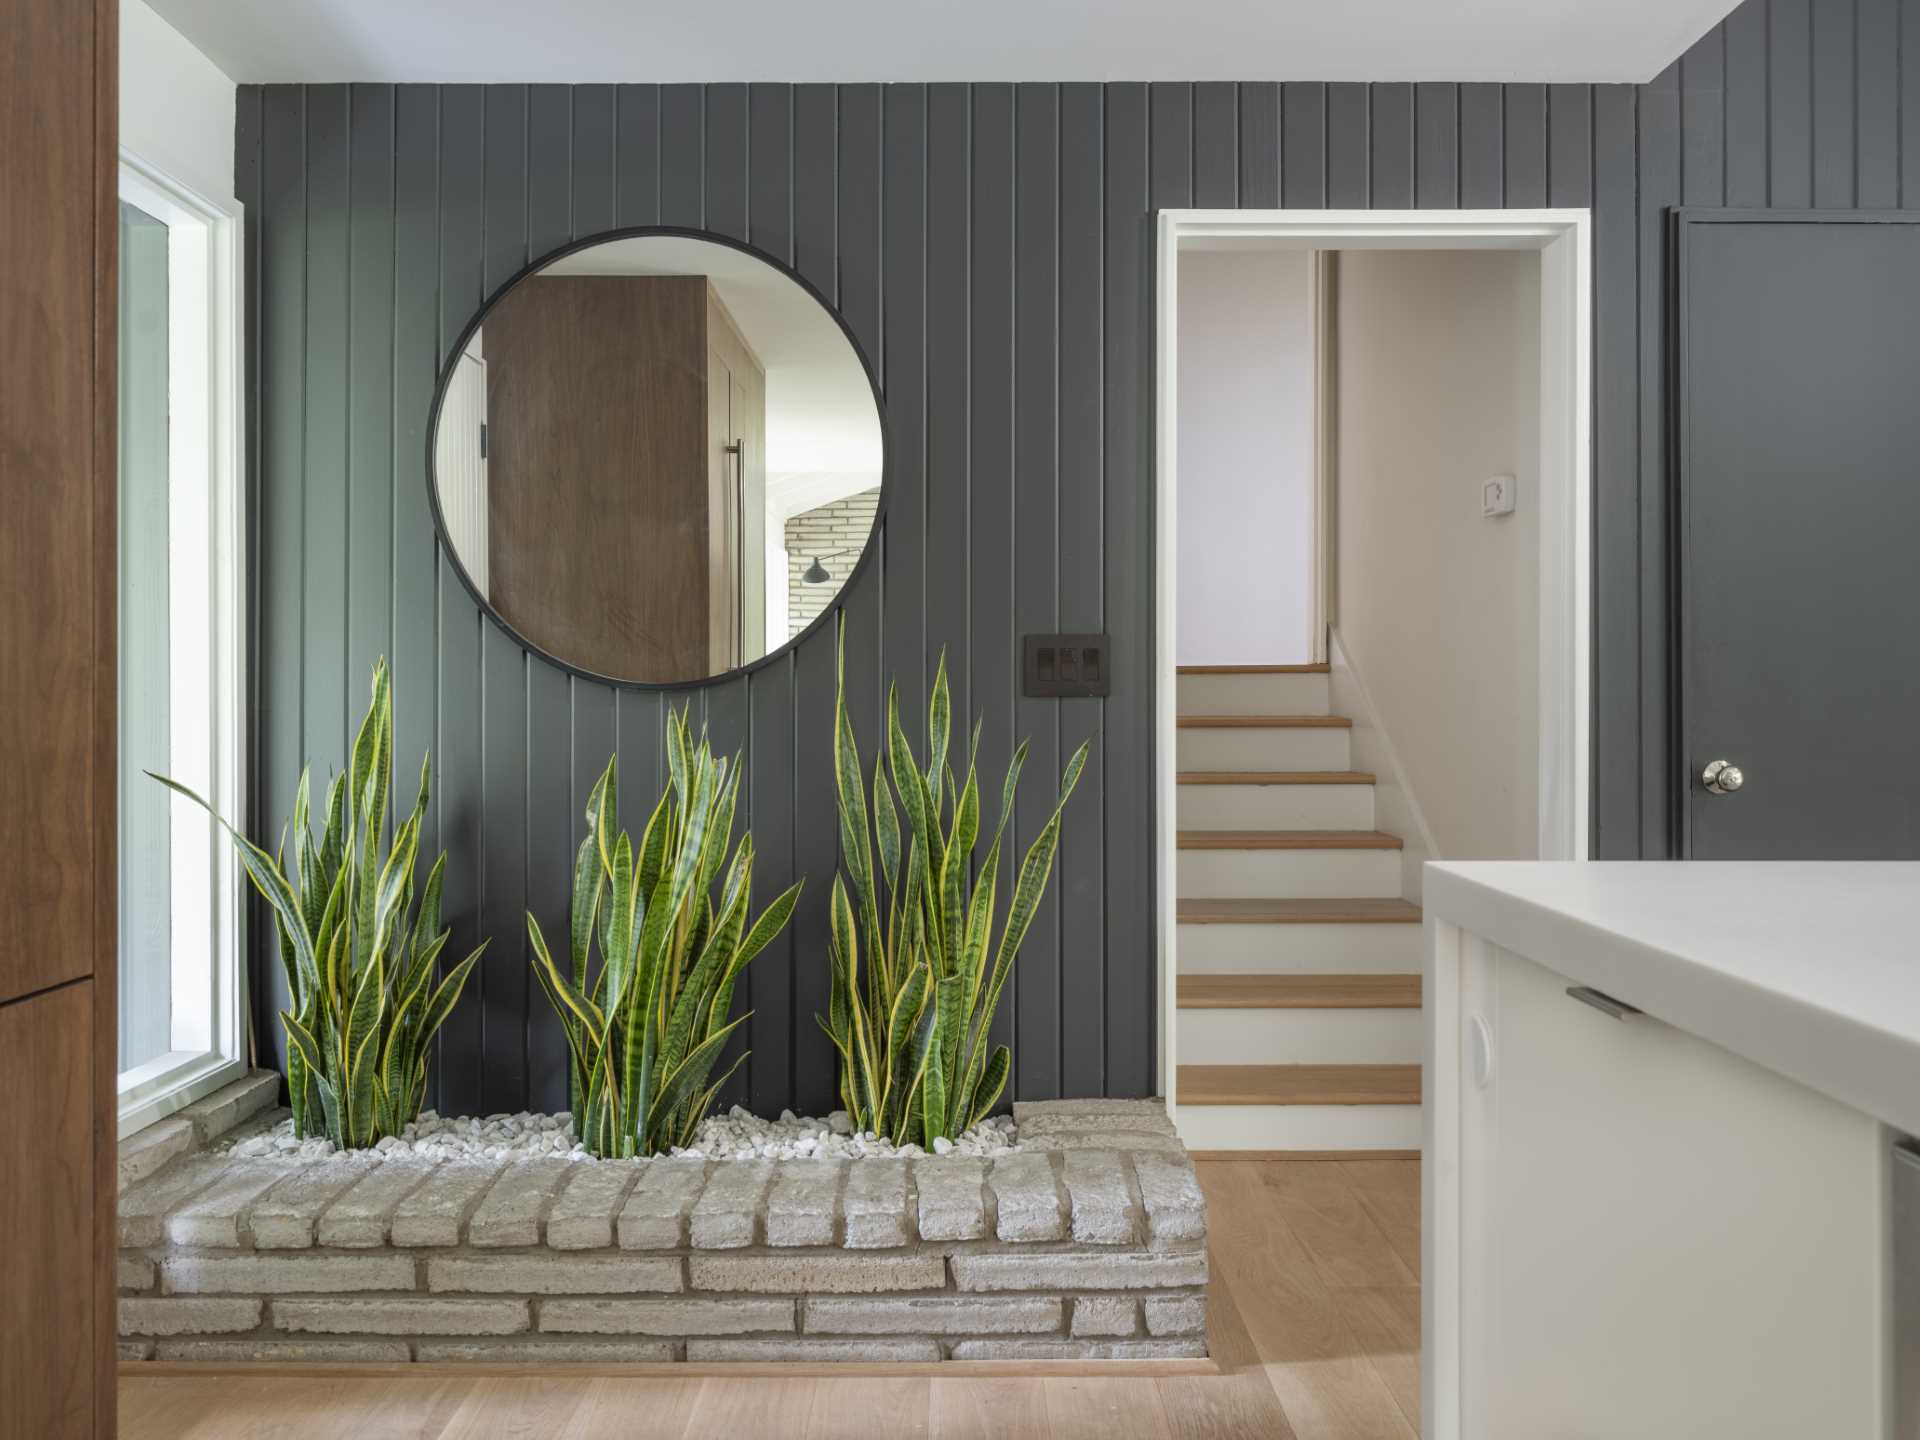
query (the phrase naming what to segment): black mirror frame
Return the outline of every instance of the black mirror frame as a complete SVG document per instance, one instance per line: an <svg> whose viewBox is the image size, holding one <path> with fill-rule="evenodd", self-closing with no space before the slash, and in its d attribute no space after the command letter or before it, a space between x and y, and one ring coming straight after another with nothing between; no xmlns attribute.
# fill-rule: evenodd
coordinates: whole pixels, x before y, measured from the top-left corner
<svg viewBox="0 0 1920 1440"><path fill-rule="evenodd" d="M482 614L518 646L566 673L624 690L670 692L691 690L732 681L781 660L832 622L845 596L875 562L892 492L892 444L884 397L874 363L842 314L818 288L787 263L740 239L699 228L644 224L600 231L545 252L488 294L457 337L437 378L429 412L425 450L426 489L437 545ZM752 661L705 677L670 681L644 681L604 674L565 660L529 638L506 620L478 590L451 541L439 499L436 466L436 443L446 392L468 343L500 300L516 286L568 255L613 241L656 236L691 239L721 245L753 257L799 287L836 324L864 371L879 424L882 444L880 494L871 530L846 578L826 607L799 633Z"/></svg>

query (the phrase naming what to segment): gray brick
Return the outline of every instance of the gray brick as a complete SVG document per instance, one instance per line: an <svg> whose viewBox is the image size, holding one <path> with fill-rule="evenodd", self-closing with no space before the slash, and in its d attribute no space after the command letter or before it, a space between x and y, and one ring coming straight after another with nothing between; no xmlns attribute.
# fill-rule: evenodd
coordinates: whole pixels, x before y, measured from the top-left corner
<svg viewBox="0 0 1920 1440"><path fill-rule="evenodd" d="M969 1292L1050 1290L1133 1290L1204 1286L1207 1281L1207 1260L1203 1251L1183 1254L1135 1253L1033 1253L953 1255L949 1262L957 1290Z"/></svg>
<svg viewBox="0 0 1920 1440"><path fill-rule="evenodd" d="M561 1299L541 1301L538 1320L540 1331L555 1333L634 1334L677 1337L781 1332L792 1333L795 1328L795 1305L792 1299L686 1297L670 1299Z"/></svg>
<svg viewBox="0 0 1920 1440"><path fill-rule="evenodd" d="M478 1207L493 1182L506 1167L502 1160L451 1162L438 1168L426 1181L406 1195L393 1210L389 1234L393 1245L415 1247L445 1247L460 1244L467 1217Z"/></svg>
<svg viewBox="0 0 1920 1440"><path fill-rule="evenodd" d="M273 1327L286 1332L345 1334L481 1336L518 1334L530 1329L529 1305L525 1299L455 1299L408 1296L400 1297L329 1299L274 1299L272 1306Z"/></svg>
<svg viewBox="0 0 1920 1440"><path fill-rule="evenodd" d="M688 1217L704 1185L707 1162L697 1159L655 1159L646 1164L642 1175L620 1212L617 1228L618 1244L625 1249L671 1249L685 1246Z"/></svg>
<svg viewBox="0 0 1920 1440"><path fill-rule="evenodd" d="M974 1335L1016 1333L1059 1332L1063 1325L1064 1303L1053 1297L939 1297L928 1298L820 1299L809 1297L805 1302L803 1325L807 1333L840 1334Z"/></svg>
<svg viewBox="0 0 1920 1440"><path fill-rule="evenodd" d="M1139 1332L1139 1301L1132 1296L1088 1296L1075 1299L1073 1303L1070 1331L1074 1337L1131 1337Z"/></svg>
<svg viewBox="0 0 1920 1440"><path fill-rule="evenodd" d="M678 1358L679 1347L675 1342L656 1340L575 1340L558 1338L549 1340L422 1341L415 1346L416 1360L427 1363L539 1364L624 1364L673 1362Z"/></svg>
<svg viewBox="0 0 1920 1440"><path fill-rule="evenodd" d="M875 1255L859 1253L797 1254L756 1254L696 1255L689 1257L690 1284L694 1290L773 1293L868 1293L893 1290L941 1289L945 1283L945 1261L939 1254L927 1252L897 1255Z"/></svg>
<svg viewBox="0 0 1920 1440"><path fill-rule="evenodd" d="M289 1176L254 1203L247 1218L254 1246L261 1249L299 1249L313 1246L318 1217L345 1192L368 1175L371 1168L382 1163L361 1151L329 1158Z"/></svg>
<svg viewBox="0 0 1920 1440"><path fill-rule="evenodd" d="M768 1197L765 1224L767 1245L775 1246L825 1246L835 1242L839 1197L848 1165L842 1160L791 1161L779 1165Z"/></svg>
<svg viewBox="0 0 1920 1440"><path fill-rule="evenodd" d="M157 1349L158 1359L226 1363L258 1362L403 1363L411 1359L408 1342L397 1340L295 1340L267 1337L246 1339L216 1340L206 1339L161 1341Z"/></svg>
<svg viewBox="0 0 1920 1440"><path fill-rule="evenodd" d="M1204 1334L1206 1326L1206 1299L1204 1295L1148 1297L1144 1303L1146 1325L1150 1334L1157 1336Z"/></svg>
<svg viewBox="0 0 1920 1440"><path fill-rule="evenodd" d="M617 1255L458 1254L431 1256L426 1263L428 1291L507 1294L622 1294L636 1292L676 1293L682 1289L682 1262L678 1257Z"/></svg>
<svg viewBox="0 0 1920 1440"><path fill-rule="evenodd" d="M569 1250L611 1248L614 1244L614 1225L630 1191L644 1170L642 1164L631 1162L603 1161L575 1163L570 1177L550 1209L546 1223L546 1243L552 1248Z"/></svg>
<svg viewBox="0 0 1920 1440"><path fill-rule="evenodd" d="M758 1362L767 1363L794 1362L922 1363L940 1360L940 1344L929 1338L899 1339L790 1339L691 1339L687 1345L687 1361L694 1363Z"/></svg>
<svg viewBox="0 0 1920 1440"><path fill-rule="evenodd" d="M1060 1240L1067 1235L1066 1206L1055 1176L1052 1160L1046 1153L1016 1153L995 1158L988 1179L995 1198L997 1215L996 1232L1001 1241L1022 1242Z"/></svg>
<svg viewBox="0 0 1920 1440"><path fill-rule="evenodd" d="M193 1126L202 1144L224 1135L246 1120L277 1103L280 1085L280 1076L271 1070L251 1073L179 1111L179 1117Z"/></svg>
<svg viewBox="0 0 1920 1440"><path fill-rule="evenodd" d="M166 1239L173 1245L230 1248L238 1248L251 1242L251 1232L245 1221L255 1201L276 1186L307 1167L278 1160L264 1160L232 1161L219 1181L168 1215L165 1224Z"/></svg>
<svg viewBox="0 0 1920 1440"><path fill-rule="evenodd" d="M846 1247L856 1249L882 1249L905 1245L914 1237L908 1196L908 1162L901 1158L866 1159L850 1167L842 1200Z"/></svg>
<svg viewBox="0 0 1920 1440"><path fill-rule="evenodd" d="M1206 1201L1188 1157L1141 1154L1132 1158L1137 1182L1144 1205L1150 1244L1157 1249L1180 1248L1205 1242L1207 1219Z"/></svg>
<svg viewBox="0 0 1920 1440"><path fill-rule="evenodd" d="M149 1341L130 1341L122 1340L117 1343L116 1351L117 1359L124 1362L148 1360L154 1356L155 1345Z"/></svg>
<svg viewBox="0 0 1920 1440"><path fill-rule="evenodd" d="M1057 1133L1042 1137L1037 1143L1054 1152L1100 1151L1123 1152L1156 1152L1172 1154L1185 1154L1185 1147L1175 1135L1145 1132L1102 1130L1089 1132Z"/></svg>
<svg viewBox="0 0 1920 1440"><path fill-rule="evenodd" d="M467 1225L467 1243L477 1247L522 1247L540 1245L543 1218L551 1201L570 1177L576 1161L547 1157L520 1161L509 1166L488 1189Z"/></svg>
<svg viewBox="0 0 1920 1440"><path fill-rule="evenodd" d="M127 1298L120 1301L118 1307L118 1326L120 1334L128 1336L170 1336L243 1332L255 1329L261 1321L262 1303L258 1298L187 1297L183 1298Z"/></svg>
<svg viewBox="0 0 1920 1440"><path fill-rule="evenodd" d="M1167 1108L1163 1099L1140 1099L1088 1097L1087 1098L1031 1101L1016 1101L1013 1106L1013 1116L1017 1128L1022 1132L1032 1123L1064 1116L1133 1117L1140 1128L1150 1128L1153 1119L1166 1119Z"/></svg>
<svg viewBox="0 0 1920 1440"><path fill-rule="evenodd" d="M771 1160L738 1160L717 1163L690 1215L689 1230L691 1245L703 1249L739 1248L755 1243L760 1214L775 1167Z"/></svg>
<svg viewBox="0 0 1920 1440"><path fill-rule="evenodd" d="M121 1252L116 1257L116 1288L122 1291L140 1292L152 1290L157 1275L154 1262L144 1255Z"/></svg>
<svg viewBox="0 0 1920 1440"><path fill-rule="evenodd" d="M1063 1340L1033 1339L1021 1340L955 1340L948 1349L952 1360L1133 1360L1205 1358L1207 1352L1204 1339Z"/></svg>
<svg viewBox="0 0 1920 1440"><path fill-rule="evenodd" d="M245 1254L230 1255L172 1254L161 1262L163 1294L235 1294L332 1293L368 1291L411 1291L415 1284L415 1261L411 1255Z"/></svg>
<svg viewBox="0 0 1920 1440"><path fill-rule="evenodd" d="M119 1196L115 1215L120 1248L145 1249L164 1243L164 1217L219 1181L230 1163L225 1157L202 1154L185 1158Z"/></svg>
<svg viewBox="0 0 1920 1440"><path fill-rule="evenodd" d="M1034 1107L1023 1102L1016 1105L1016 1114L1024 1113L1025 1118L1016 1120L1018 1138L1023 1145L1045 1144L1047 1137L1063 1134L1080 1135L1108 1132L1150 1134L1173 1136L1177 1133L1163 1106L1149 1102L1145 1107L1116 1111L1062 1111L1041 1109L1037 1113ZM1051 1102L1034 1102L1041 1107Z"/></svg>
<svg viewBox="0 0 1920 1440"><path fill-rule="evenodd" d="M196 1134L190 1122L175 1116L158 1121L119 1143L117 1155L117 1188L122 1191L154 1175L171 1160L191 1151L197 1144Z"/></svg>
<svg viewBox="0 0 1920 1440"><path fill-rule="evenodd" d="M380 1162L320 1214L315 1226L316 1242L323 1246L357 1248L377 1247L387 1244L392 1217L401 1200L432 1177L438 1162L396 1159Z"/></svg>
<svg viewBox="0 0 1920 1440"><path fill-rule="evenodd" d="M1072 1203L1072 1239L1083 1244L1131 1244L1137 1238L1139 1217L1124 1160L1109 1150L1066 1153L1062 1162L1062 1177Z"/></svg>
<svg viewBox="0 0 1920 1440"><path fill-rule="evenodd" d="M912 1173L918 1193L918 1226L922 1239L930 1241L983 1239L990 1233L984 1193L985 1160L951 1155L914 1161Z"/></svg>

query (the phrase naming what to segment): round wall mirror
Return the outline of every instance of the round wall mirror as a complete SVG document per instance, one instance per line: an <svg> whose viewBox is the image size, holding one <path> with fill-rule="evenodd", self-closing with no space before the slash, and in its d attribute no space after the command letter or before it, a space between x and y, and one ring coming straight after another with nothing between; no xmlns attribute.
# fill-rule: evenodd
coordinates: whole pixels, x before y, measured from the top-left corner
<svg viewBox="0 0 1920 1440"><path fill-rule="evenodd" d="M677 685L723 674L783 648L825 613L860 561L879 517L885 446L871 372L839 320L796 275L736 245L682 232L646 231L597 241L575 249L514 282L473 323L440 384L434 422L432 485L437 523L467 583L484 605L525 643L572 669L625 682Z"/></svg>

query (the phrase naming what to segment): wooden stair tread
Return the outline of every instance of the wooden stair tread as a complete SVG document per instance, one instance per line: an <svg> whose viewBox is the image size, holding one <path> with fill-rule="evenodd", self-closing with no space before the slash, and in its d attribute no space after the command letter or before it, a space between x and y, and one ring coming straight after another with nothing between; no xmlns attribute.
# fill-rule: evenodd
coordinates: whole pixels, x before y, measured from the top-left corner
<svg viewBox="0 0 1920 1440"><path fill-rule="evenodd" d="M1330 664L1326 662L1300 664L1229 664L1207 665L1180 665L1176 667L1177 673L1183 675L1299 674L1330 674Z"/></svg>
<svg viewBox="0 0 1920 1440"><path fill-rule="evenodd" d="M1178 728L1215 729L1267 728L1352 728L1350 717L1317 714L1253 715L1180 714L1177 718Z"/></svg>
<svg viewBox="0 0 1920 1440"><path fill-rule="evenodd" d="M1349 771L1183 771L1176 774L1177 783L1184 785L1240 785L1263 786L1288 785L1373 785L1377 777L1371 772Z"/></svg>
<svg viewBox="0 0 1920 1440"><path fill-rule="evenodd" d="M1336 1065L1178 1065L1176 1101L1181 1105L1418 1105L1421 1100L1421 1067L1416 1064L1370 1064Z"/></svg>
<svg viewBox="0 0 1920 1440"><path fill-rule="evenodd" d="M1182 830L1177 833L1177 849L1188 850L1397 850L1403 848L1402 838L1382 832L1367 830Z"/></svg>
<svg viewBox="0 0 1920 1440"><path fill-rule="evenodd" d="M1314 898L1182 898L1177 901L1177 922L1185 924L1418 924L1422 918L1421 907L1401 898Z"/></svg>
<svg viewBox="0 0 1920 1440"><path fill-rule="evenodd" d="M1180 1009L1417 1009L1421 1006L1422 978L1420 974L1365 973L1361 974L1184 974L1177 977L1177 1004Z"/></svg>

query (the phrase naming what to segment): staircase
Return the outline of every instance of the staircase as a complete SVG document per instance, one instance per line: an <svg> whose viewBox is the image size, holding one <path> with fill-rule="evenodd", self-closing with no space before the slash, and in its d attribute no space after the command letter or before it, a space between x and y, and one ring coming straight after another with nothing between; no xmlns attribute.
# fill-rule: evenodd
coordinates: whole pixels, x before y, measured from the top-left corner
<svg viewBox="0 0 1920 1440"><path fill-rule="evenodd" d="M1195 1151L1412 1152L1420 1146L1420 909L1401 897L1400 838L1375 830L1373 775L1350 769L1350 719L1329 714L1328 666L1190 666L1178 671L1177 1006L1177 1122L1185 1142Z"/></svg>

